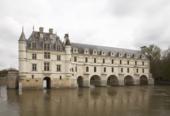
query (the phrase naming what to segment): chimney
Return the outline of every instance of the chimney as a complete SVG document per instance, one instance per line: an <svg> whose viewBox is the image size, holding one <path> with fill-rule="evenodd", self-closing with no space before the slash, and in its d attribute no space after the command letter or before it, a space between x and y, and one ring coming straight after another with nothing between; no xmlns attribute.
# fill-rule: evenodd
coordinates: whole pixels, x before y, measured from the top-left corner
<svg viewBox="0 0 170 116"><path fill-rule="evenodd" d="M67 39L69 39L69 34L65 34L64 38Z"/></svg>
<svg viewBox="0 0 170 116"><path fill-rule="evenodd" d="M39 32L43 33L44 29L43 27L39 27Z"/></svg>
<svg viewBox="0 0 170 116"><path fill-rule="evenodd" d="M53 29L51 28L49 28L49 33L52 34L53 34Z"/></svg>

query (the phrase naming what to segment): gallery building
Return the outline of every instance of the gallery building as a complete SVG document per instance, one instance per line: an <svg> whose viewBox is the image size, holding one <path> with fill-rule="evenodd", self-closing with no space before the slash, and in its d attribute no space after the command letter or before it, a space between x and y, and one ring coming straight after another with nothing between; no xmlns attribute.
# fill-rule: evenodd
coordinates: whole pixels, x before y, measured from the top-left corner
<svg viewBox="0 0 170 116"><path fill-rule="evenodd" d="M24 88L38 88L36 89L45 88L73 88L77 87L106 86L115 86L138 85L151 85L154 83L150 71L150 62L148 58L139 51L135 50L126 49L86 44L78 43L71 43L68 33L64 35L64 40L63 42L57 34L53 33L53 29L49 28L49 32L44 32L43 27L40 27L38 32L33 30L29 38L25 37L24 31L22 31L21 35L18 42L19 42L19 84Z"/></svg>

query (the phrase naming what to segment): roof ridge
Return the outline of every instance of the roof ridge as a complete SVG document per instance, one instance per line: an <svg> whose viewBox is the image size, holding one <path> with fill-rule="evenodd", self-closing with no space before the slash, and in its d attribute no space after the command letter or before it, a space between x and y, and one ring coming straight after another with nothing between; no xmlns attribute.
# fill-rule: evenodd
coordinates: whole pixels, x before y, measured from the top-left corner
<svg viewBox="0 0 170 116"><path fill-rule="evenodd" d="M117 49L118 51L118 49L123 51L126 50L124 51L128 50L133 51L140 52L140 50L129 49L125 48L114 47L108 46L99 45L89 44L81 43L71 42L71 44L75 44L84 45L96 47L100 47L98 48L103 47L113 49Z"/></svg>

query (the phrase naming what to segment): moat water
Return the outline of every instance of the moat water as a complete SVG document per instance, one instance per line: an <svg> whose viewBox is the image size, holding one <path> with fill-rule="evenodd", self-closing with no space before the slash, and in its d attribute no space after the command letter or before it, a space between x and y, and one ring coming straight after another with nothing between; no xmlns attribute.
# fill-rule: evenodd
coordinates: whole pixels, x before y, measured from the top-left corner
<svg viewBox="0 0 170 116"><path fill-rule="evenodd" d="M9 90L7 91L6 87L0 86L0 116L170 116L170 86L143 86L121 87L106 87L94 88L72 89L67 89L45 90L23 90L25 91Z"/></svg>

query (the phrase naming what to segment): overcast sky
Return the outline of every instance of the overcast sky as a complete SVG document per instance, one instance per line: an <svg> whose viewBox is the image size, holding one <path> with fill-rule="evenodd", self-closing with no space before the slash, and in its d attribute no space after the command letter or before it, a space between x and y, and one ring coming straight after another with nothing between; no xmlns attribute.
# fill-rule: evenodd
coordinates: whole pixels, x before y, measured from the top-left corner
<svg viewBox="0 0 170 116"><path fill-rule="evenodd" d="M22 26L24 26L24 29L27 39L30 35L34 24L35 30L37 30L41 26L45 27L45 31L52 27L57 34L62 38L65 33L69 33L72 42L78 42L92 44L102 45L107 46L120 47L132 49L138 49L144 45L155 44L159 46L163 49L167 49L169 47L170 43L170 0L0 0L0 69L12 67L18 68L18 39L20 35Z"/></svg>

